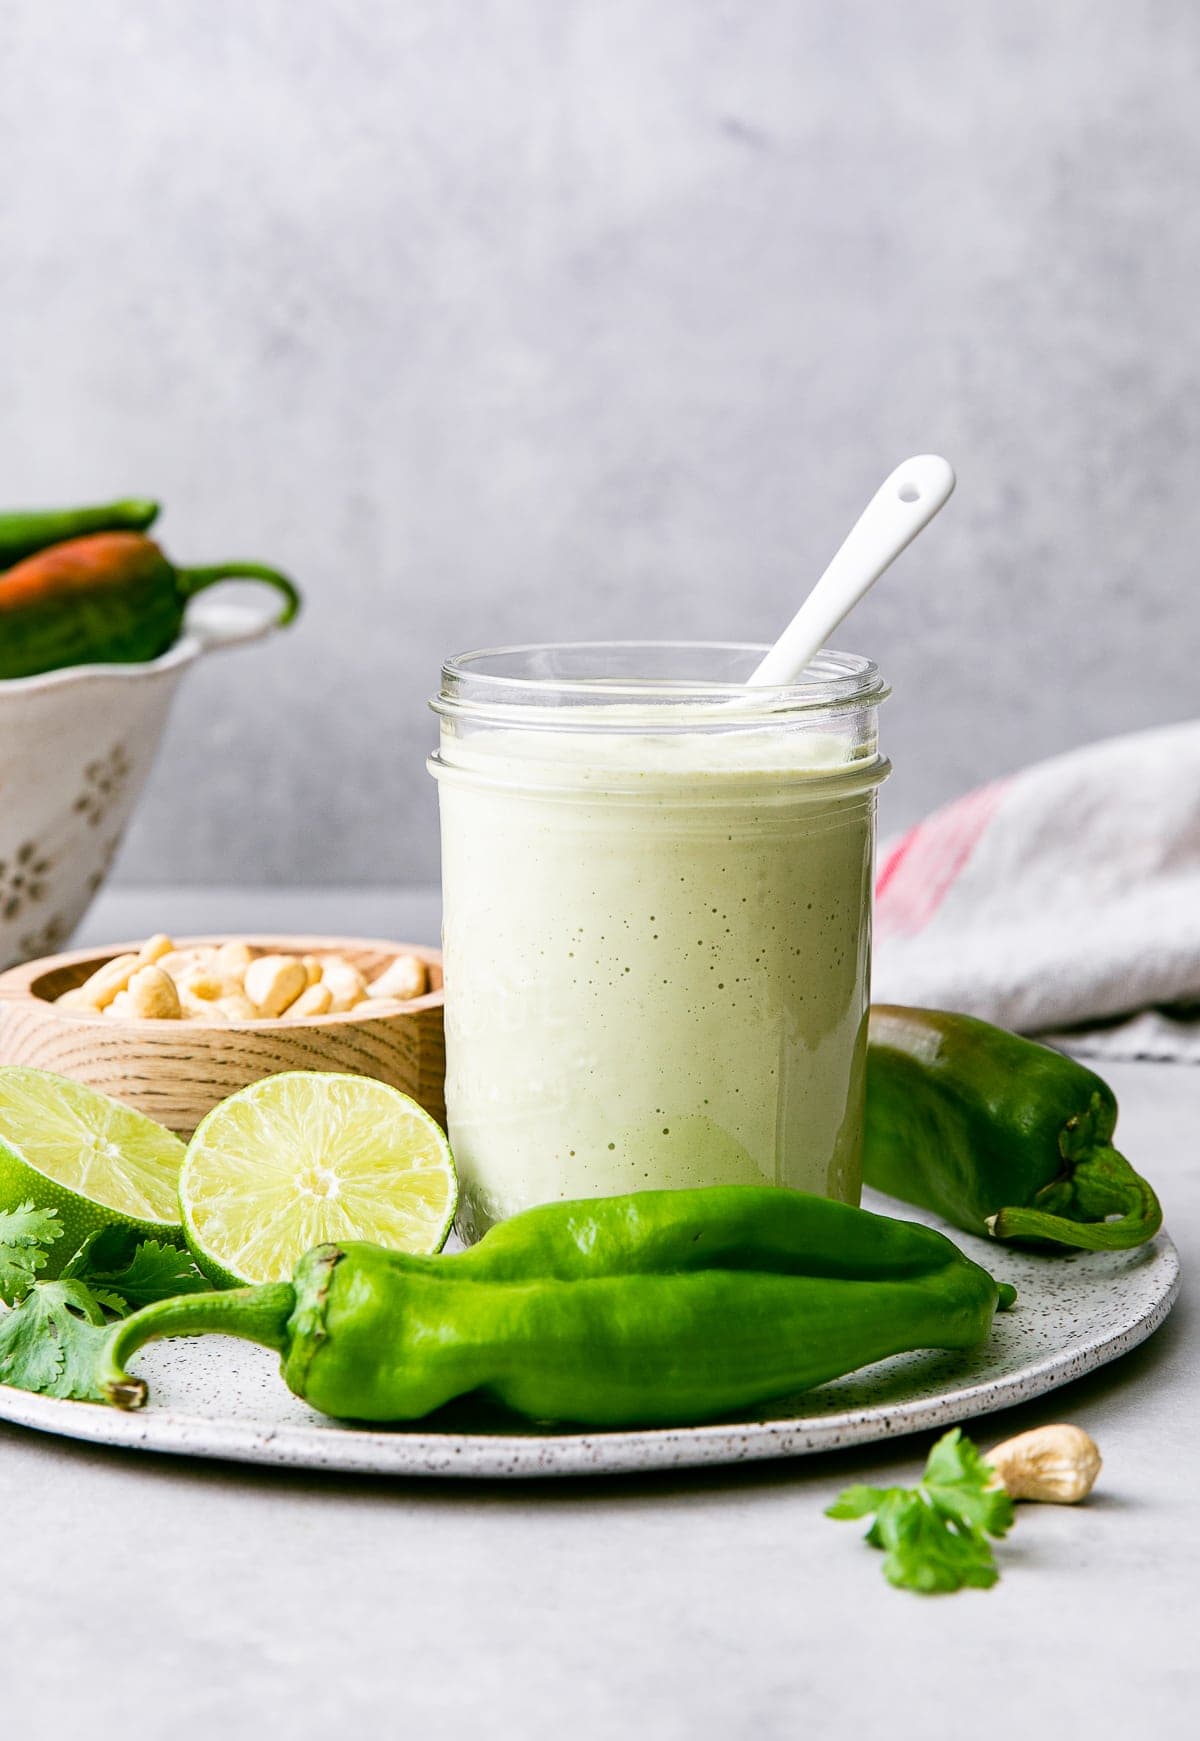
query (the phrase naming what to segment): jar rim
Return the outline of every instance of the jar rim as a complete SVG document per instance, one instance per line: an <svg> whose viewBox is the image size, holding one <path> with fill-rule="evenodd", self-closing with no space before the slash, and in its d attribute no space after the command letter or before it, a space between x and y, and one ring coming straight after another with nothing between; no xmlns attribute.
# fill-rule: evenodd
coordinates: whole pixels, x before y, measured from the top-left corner
<svg viewBox="0 0 1200 1741"><path fill-rule="evenodd" d="M751 667L770 649L763 643L689 640L603 640L508 644L467 651L448 658L442 666L442 689L429 705L439 715L544 707L550 702L642 703L754 701L754 713L809 713L878 705L891 693L876 664L865 656L824 649L811 661L800 680L784 685L754 685L726 678L692 677L573 675L513 671L514 666L552 663L557 655L566 667L588 655L611 655L614 665L641 651L651 667L655 655L744 656Z"/></svg>

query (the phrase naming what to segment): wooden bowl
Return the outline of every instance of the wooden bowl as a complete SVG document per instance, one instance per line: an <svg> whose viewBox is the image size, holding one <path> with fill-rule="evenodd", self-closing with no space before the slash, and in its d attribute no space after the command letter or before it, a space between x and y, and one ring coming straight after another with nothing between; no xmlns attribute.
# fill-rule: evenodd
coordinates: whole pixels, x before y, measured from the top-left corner
<svg viewBox="0 0 1200 1741"><path fill-rule="evenodd" d="M209 1110L228 1095L268 1075L291 1070L346 1072L376 1078L412 1096L443 1125L445 1121L442 969L440 953L420 946L354 938L267 935L263 936L175 938L176 947L239 940L258 950L295 955L337 953L355 963L370 981L398 954L412 954L427 962L432 990L422 997L374 1014L369 1003L341 1014L213 1025L181 1020L133 1020L59 1007L53 1000L82 983L109 958L140 947L135 943L58 955L27 962L0 975L0 1063L38 1067L85 1082L151 1117L186 1139Z"/></svg>

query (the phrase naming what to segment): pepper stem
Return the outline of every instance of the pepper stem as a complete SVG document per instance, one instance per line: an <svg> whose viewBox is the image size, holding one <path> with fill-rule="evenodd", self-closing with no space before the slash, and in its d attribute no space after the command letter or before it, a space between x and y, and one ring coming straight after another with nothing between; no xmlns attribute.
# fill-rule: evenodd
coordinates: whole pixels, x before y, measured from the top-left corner
<svg viewBox="0 0 1200 1741"><path fill-rule="evenodd" d="M288 577L276 569L260 564L248 562L232 562L210 566L175 570L181 596L188 600L207 587L225 580L238 579L258 580L275 587L284 595L285 603L277 620L277 627L291 622L300 609L301 599L298 589Z"/></svg>
<svg viewBox="0 0 1200 1741"><path fill-rule="evenodd" d="M1097 1145L1072 1161L1069 1172L1039 1194L1039 1199L1053 1202L1055 1210L1016 1206L1004 1208L988 1219L988 1231L997 1239L1029 1239L1089 1250L1119 1250L1135 1248L1153 1237L1162 1225L1162 1209L1152 1188L1117 1150L1107 1145Z"/></svg>
<svg viewBox="0 0 1200 1741"><path fill-rule="evenodd" d="M129 1376L125 1369L131 1356L148 1341L163 1337L218 1333L244 1339L282 1351L287 1347L289 1320L296 1304L292 1284L282 1283L177 1297L153 1303L116 1324L95 1377L104 1400L128 1411L143 1407L149 1391L144 1379Z"/></svg>

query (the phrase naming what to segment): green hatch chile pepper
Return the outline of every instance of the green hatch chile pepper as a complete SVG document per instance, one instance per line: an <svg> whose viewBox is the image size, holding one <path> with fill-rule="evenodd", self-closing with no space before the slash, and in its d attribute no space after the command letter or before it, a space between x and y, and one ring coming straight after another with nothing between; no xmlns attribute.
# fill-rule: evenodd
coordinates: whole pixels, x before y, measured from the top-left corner
<svg viewBox="0 0 1200 1741"><path fill-rule="evenodd" d="M154 660L171 647L180 634L187 602L204 588L227 579L258 579L278 589L285 597L278 623L290 622L299 608L298 590L284 574L256 563L236 562L200 568L175 568L155 542L137 533L109 532L73 539L47 548L0 574L0 679L22 677L81 663L128 663Z"/></svg>
<svg viewBox="0 0 1200 1741"><path fill-rule="evenodd" d="M7 568L26 557L55 544L89 534L116 530L143 532L153 523L159 513L159 503L139 499L121 501L105 505L62 510L12 511L0 514L0 569Z"/></svg>
<svg viewBox="0 0 1200 1741"><path fill-rule="evenodd" d="M934 1230L784 1189L734 1186L644 1193L537 1207L496 1226L465 1253L419 1258L359 1242L319 1246L302 1258L293 1282L162 1301L116 1325L100 1378L103 1395L121 1407L140 1407L147 1386L124 1371L131 1354L155 1337L217 1332L246 1338L281 1351L283 1376L294 1393L332 1417L388 1422L420 1418L457 1398L480 1392L526 1417L608 1427L693 1422L779 1398L904 1350L972 1348L987 1335L996 1306L1013 1295Z"/></svg>
<svg viewBox="0 0 1200 1741"><path fill-rule="evenodd" d="M884 1193L932 1210L967 1232L1042 1245L1108 1250L1132 1248L1154 1237L1163 1217L1155 1193L1111 1144L1117 1118L1117 1101L1103 1080L1079 1063L1047 1047L968 1016L923 1009L876 1005L870 1009L863 1178Z"/></svg>

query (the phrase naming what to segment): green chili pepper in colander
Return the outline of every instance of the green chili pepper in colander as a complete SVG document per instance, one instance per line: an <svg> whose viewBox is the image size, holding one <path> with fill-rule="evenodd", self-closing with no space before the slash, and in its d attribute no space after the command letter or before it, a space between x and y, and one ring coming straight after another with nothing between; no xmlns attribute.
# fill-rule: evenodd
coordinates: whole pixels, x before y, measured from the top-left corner
<svg viewBox="0 0 1200 1741"><path fill-rule="evenodd" d="M1161 1226L1162 1212L1153 1189L1112 1145L1118 1110L1114 1095L1099 1076L1055 1050L968 1016L923 1009L876 1005L870 1011L867 1075L864 1179L884 1193L932 1210L966 1231L999 1239L1098 1250L1127 1249L1151 1239Z"/></svg>
<svg viewBox="0 0 1200 1741"><path fill-rule="evenodd" d="M160 504L147 500L136 499L95 506L61 510L14 511L0 513L0 569L6 568L28 556L57 543L94 533L117 530L143 532L156 520Z"/></svg>
<svg viewBox="0 0 1200 1741"><path fill-rule="evenodd" d="M226 579L258 579L280 590L285 600L277 622L288 623L299 609L299 594L292 581L276 570L256 563L236 562L200 568L175 568L155 542L137 533L109 532L73 539L40 551L0 575L0 679L22 677L83 663L129 663L153 660L169 649L180 634L187 602L202 589Z"/></svg>
<svg viewBox="0 0 1200 1741"><path fill-rule="evenodd" d="M242 1337L281 1351L283 1376L295 1395L334 1417L379 1421L418 1419L457 1398L479 1392L526 1417L608 1427L692 1422L772 1401L896 1353L918 1349L968 1349L986 1338L996 1306L1013 1296L936 1231L789 1190L737 1186L643 1193L537 1207L495 1227L467 1252L420 1258L357 1242L319 1246L302 1258L293 1281L157 1303L116 1325L100 1380L103 1395L120 1406L140 1407L147 1385L124 1371L131 1354L152 1338L213 1332Z"/></svg>

